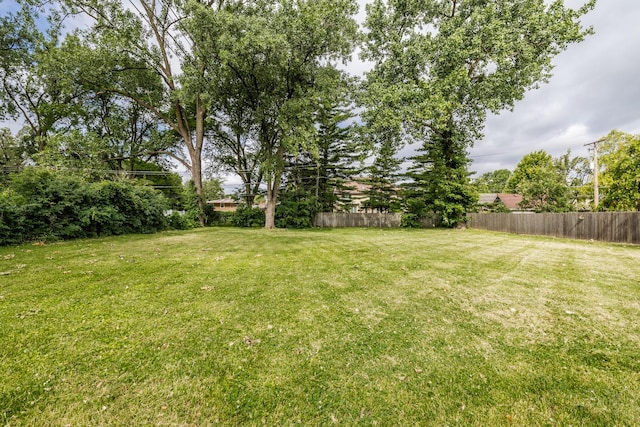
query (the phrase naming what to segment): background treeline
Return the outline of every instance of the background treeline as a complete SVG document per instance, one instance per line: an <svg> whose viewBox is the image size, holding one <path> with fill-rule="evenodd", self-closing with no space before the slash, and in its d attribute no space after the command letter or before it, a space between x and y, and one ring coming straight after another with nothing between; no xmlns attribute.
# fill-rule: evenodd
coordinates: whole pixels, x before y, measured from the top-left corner
<svg viewBox="0 0 640 427"><path fill-rule="evenodd" d="M572 156L570 151L555 158L543 150L538 150L524 156L513 171L501 169L486 173L473 180L473 184L479 193L516 193L524 196L519 208L539 212L602 211L640 211L640 135L636 135L614 130L597 142L599 155L597 172L599 179L599 201L595 204L594 195L594 164L587 158L580 156ZM494 209L501 210L499 205Z"/></svg>
<svg viewBox="0 0 640 427"><path fill-rule="evenodd" d="M198 203L198 196L191 181L182 186L171 188L169 194L153 188L153 182L123 177L107 180L94 181L81 174L41 167L27 167L3 179L4 188L0 191L0 245L8 245L35 242L138 233L151 233L169 229L187 229L198 227L201 215L206 218L205 225L249 227L263 227L265 223L265 209L242 206L235 212L215 212L212 206L205 204L203 213ZM300 228L311 227L313 217L319 207L313 198L300 203L284 200L276 212L278 227ZM217 182L209 180L207 186L212 198L221 197L222 191Z"/></svg>
<svg viewBox="0 0 640 427"><path fill-rule="evenodd" d="M2 179L28 165L83 172L87 182L114 181L112 175L149 180L171 200L183 185L163 178L178 165L189 173L195 198L177 209L197 213L197 224L208 224L206 177L235 174L243 186L238 196L247 207L232 219L239 224L264 224L265 228L309 226L313 211L334 209L355 168L368 185L366 209L382 212L402 210L412 216L407 224L418 223L421 217L437 215L447 227L465 222L465 213L474 209L478 195L470 180L468 148L481 139L487 115L508 109L551 76L553 57L592 32L579 21L596 3L590 0L577 9L538 1L458 2L431 0L420 2L375 1L367 5L363 22L356 21L359 5L356 0L164 1L139 0L11 0L12 8L0 17L0 118L25 125L17 135L0 134ZM344 66L357 53L372 66L362 79L348 74ZM400 153L410 144L416 147L404 166ZM266 206L263 213L252 211L261 196Z"/></svg>

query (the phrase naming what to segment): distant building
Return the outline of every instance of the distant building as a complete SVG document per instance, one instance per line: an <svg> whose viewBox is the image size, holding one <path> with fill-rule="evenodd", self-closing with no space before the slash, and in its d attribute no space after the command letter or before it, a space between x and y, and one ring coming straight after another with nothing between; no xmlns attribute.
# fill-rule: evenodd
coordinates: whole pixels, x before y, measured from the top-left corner
<svg viewBox="0 0 640 427"><path fill-rule="evenodd" d="M223 199L210 200L205 203L213 206L215 212L236 212L238 208L243 202L230 198L225 198ZM253 208L266 209L266 202L260 202L253 205Z"/></svg>
<svg viewBox="0 0 640 427"><path fill-rule="evenodd" d="M341 186L334 189L334 194L336 197L336 202L334 206L334 211L339 212L359 213L378 212L377 208L370 205L371 192L374 186L367 182L370 179L357 177L353 180L342 183ZM400 189L398 187L387 185L386 188L391 201L397 201Z"/></svg>
<svg viewBox="0 0 640 427"><path fill-rule="evenodd" d="M339 212L348 212L352 213L365 212L365 205L369 198L369 192L371 188L371 185L356 181L349 181L342 184L341 188L336 188L334 191L336 198L335 210Z"/></svg>
<svg viewBox="0 0 640 427"><path fill-rule="evenodd" d="M518 194L498 193L495 202L498 203L503 203L509 210L514 211L521 211L525 210L520 207L520 204L523 200L523 196Z"/></svg>
<svg viewBox="0 0 640 427"><path fill-rule="evenodd" d="M501 204L505 206L510 212L525 212L530 210L528 209L523 209L520 205L523 199L523 196L519 194L501 193L481 193L479 199L478 203L484 211L492 211L496 210L496 205Z"/></svg>
<svg viewBox="0 0 640 427"><path fill-rule="evenodd" d="M221 212L234 212L237 210L239 203L238 201L230 198L226 198L222 199L219 199L207 201L207 204L213 205L214 211Z"/></svg>

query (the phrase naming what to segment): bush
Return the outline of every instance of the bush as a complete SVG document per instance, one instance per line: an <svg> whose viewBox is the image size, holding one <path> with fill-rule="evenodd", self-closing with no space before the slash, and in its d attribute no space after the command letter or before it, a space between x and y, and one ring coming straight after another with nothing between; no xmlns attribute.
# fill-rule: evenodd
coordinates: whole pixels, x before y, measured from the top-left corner
<svg viewBox="0 0 640 427"><path fill-rule="evenodd" d="M140 186L124 181L115 182L111 181L104 181L88 185L88 196L90 208L84 211L83 221L86 225L87 232L91 235L115 235L133 233L147 233L159 231L166 227L166 221L164 215L164 211L166 204L164 197L150 187Z"/></svg>
<svg viewBox="0 0 640 427"><path fill-rule="evenodd" d="M23 227L22 241L33 240L54 240L76 238L84 235L81 219L83 207L90 205L86 198L86 188L81 180L71 175L63 174L44 169L28 168L11 179L11 187L16 197L18 213L22 216Z"/></svg>
<svg viewBox="0 0 640 427"><path fill-rule="evenodd" d="M421 218L419 218L416 214L412 213L403 213L401 217L401 227L410 228L421 228L423 227Z"/></svg>
<svg viewBox="0 0 640 427"><path fill-rule="evenodd" d="M401 226L408 228L423 228L423 219L431 215L426 204L422 198L411 198L405 200L406 206L406 211L401 218Z"/></svg>
<svg viewBox="0 0 640 427"><path fill-rule="evenodd" d="M176 230L186 230L195 228L200 225L184 212L179 212L173 211L170 215L166 217L167 223L168 228Z"/></svg>
<svg viewBox="0 0 640 427"><path fill-rule="evenodd" d="M259 208L254 208L241 205L233 215L231 222L233 226L242 227L264 227L265 223L265 211Z"/></svg>
<svg viewBox="0 0 640 427"><path fill-rule="evenodd" d="M305 193L301 194L291 193L283 193L280 202L276 208L275 221L276 227L283 228L309 228L313 226L313 219L318 210L318 205L315 197Z"/></svg>
<svg viewBox="0 0 640 427"><path fill-rule="evenodd" d="M149 187L136 185L128 181L88 183L81 178L40 168L28 168L11 178L10 190L3 192L0 202L0 244L4 245L36 240L59 240L92 236L100 236L130 233L147 233L162 230L166 225L164 214L166 203L165 198L158 192Z"/></svg>
<svg viewBox="0 0 640 427"><path fill-rule="evenodd" d="M235 212L222 212L214 211L213 214L207 216L208 220L208 224L219 226L230 226L234 225L233 223L235 215Z"/></svg>
<svg viewBox="0 0 640 427"><path fill-rule="evenodd" d="M24 232L23 227L23 222L21 214L19 213L18 206L15 202L10 192L6 191L0 193L0 245L7 245L20 243Z"/></svg>

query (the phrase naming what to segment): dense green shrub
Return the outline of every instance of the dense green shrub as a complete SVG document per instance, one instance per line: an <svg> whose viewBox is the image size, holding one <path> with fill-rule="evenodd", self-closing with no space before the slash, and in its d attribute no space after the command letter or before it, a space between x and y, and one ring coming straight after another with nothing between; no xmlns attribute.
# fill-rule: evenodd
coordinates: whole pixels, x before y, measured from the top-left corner
<svg viewBox="0 0 640 427"><path fill-rule="evenodd" d="M185 230L190 228L187 223L186 218L185 220L184 215L179 212L175 211L170 213L170 214L166 216L167 226L169 229L178 230Z"/></svg>
<svg viewBox="0 0 640 427"><path fill-rule="evenodd" d="M313 226L313 219L318 210L318 204L316 198L307 193L284 192L280 198L280 202L276 208L275 221L277 228L309 228Z"/></svg>
<svg viewBox="0 0 640 427"><path fill-rule="evenodd" d="M263 227L265 224L265 210L258 208L253 208L241 205L234 214L231 221L232 225L239 227Z"/></svg>
<svg viewBox="0 0 640 427"><path fill-rule="evenodd" d="M27 168L12 178L10 186L14 193L17 206L17 212L22 217L23 227L23 240L52 240L76 238L84 235L80 219L82 215L81 210L89 204L86 197L86 185L79 179L67 174L56 173L50 170L35 168Z"/></svg>
<svg viewBox="0 0 640 427"><path fill-rule="evenodd" d="M89 235L113 235L133 233L148 233L158 231L164 228L166 224L164 214L166 203L164 198L150 187L134 185L124 181L104 181L96 183L88 185L88 197L89 207L83 211L83 222Z"/></svg>
<svg viewBox="0 0 640 427"><path fill-rule="evenodd" d="M405 209L406 209L401 218L401 226L408 228L423 228L422 220L431 214L426 204L422 198L410 198L405 200Z"/></svg>
<svg viewBox="0 0 640 427"><path fill-rule="evenodd" d="M18 206L15 202L13 195L10 191L0 192L0 245L15 244L20 243L23 232L23 224L22 217L18 210Z"/></svg>
<svg viewBox="0 0 640 427"><path fill-rule="evenodd" d="M403 213L401 217L401 226L407 228L422 228L422 220L416 214L412 213Z"/></svg>
<svg viewBox="0 0 640 427"><path fill-rule="evenodd" d="M214 210L212 214L207 214L208 222L209 225L220 226L232 226L235 215L235 212L222 212Z"/></svg>
<svg viewBox="0 0 640 427"><path fill-rule="evenodd" d="M165 228L166 222L164 215L166 200L160 193L147 186L141 186L129 181L106 181L95 183L89 183L78 177L40 168L28 168L12 177L9 189L2 192L0 200L0 245L5 245L37 240L58 240L82 237L154 232Z"/></svg>

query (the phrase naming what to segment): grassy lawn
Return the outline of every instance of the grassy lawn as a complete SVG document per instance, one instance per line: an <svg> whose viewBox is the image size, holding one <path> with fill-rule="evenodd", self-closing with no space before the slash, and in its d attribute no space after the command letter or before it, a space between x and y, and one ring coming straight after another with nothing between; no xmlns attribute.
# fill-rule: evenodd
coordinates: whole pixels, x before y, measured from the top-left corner
<svg viewBox="0 0 640 427"><path fill-rule="evenodd" d="M576 425L640 426L640 247L508 235L474 230L342 230L278 231L223 229L204 230L0 248L0 425L369 425Z"/></svg>

